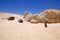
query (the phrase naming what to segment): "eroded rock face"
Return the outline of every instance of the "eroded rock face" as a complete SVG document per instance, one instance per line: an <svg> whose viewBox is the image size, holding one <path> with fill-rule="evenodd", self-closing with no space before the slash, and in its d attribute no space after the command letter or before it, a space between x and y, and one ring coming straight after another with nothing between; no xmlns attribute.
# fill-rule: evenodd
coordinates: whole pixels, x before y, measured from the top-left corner
<svg viewBox="0 0 60 40"><path fill-rule="evenodd" d="M25 11L24 14L23 18L25 19L27 17L28 13L29 12Z"/></svg>
<svg viewBox="0 0 60 40"><path fill-rule="evenodd" d="M27 16L25 20L32 23L37 22L38 23L42 23L40 22L44 23L46 21L45 18L49 19L47 20L49 24L50 23L60 23L60 11L58 10L53 9L49 9L47 10L46 10L40 13L41 14L36 14L32 16L33 15L27 15Z"/></svg>
<svg viewBox="0 0 60 40"><path fill-rule="evenodd" d="M30 23L39 23L39 21L37 21L33 19L32 19Z"/></svg>
<svg viewBox="0 0 60 40"><path fill-rule="evenodd" d="M42 19L47 18L49 23L53 23L60 22L60 11L53 9L49 9L51 10L47 10L43 12L40 14L40 18ZM58 17L58 15L59 15L59 16ZM41 17L42 15L42 18Z"/></svg>
<svg viewBox="0 0 60 40"><path fill-rule="evenodd" d="M32 14L31 14L27 15L27 17L25 18L25 22L26 21L30 22L31 21L33 17Z"/></svg>

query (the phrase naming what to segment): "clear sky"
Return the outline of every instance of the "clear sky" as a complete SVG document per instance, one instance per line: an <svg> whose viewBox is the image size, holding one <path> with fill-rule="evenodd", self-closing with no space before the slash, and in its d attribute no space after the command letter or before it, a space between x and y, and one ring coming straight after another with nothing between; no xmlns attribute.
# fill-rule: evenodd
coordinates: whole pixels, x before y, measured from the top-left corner
<svg viewBox="0 0 60 40"><path fill-rule="evenodd" d="M19 14L23 15L24 11L29 11L27 12L31 11L33 14L42 12L43 11L47 9L56 9L60 10L60 0L0 0L0 12L7 12L12 13Z"/></svg>

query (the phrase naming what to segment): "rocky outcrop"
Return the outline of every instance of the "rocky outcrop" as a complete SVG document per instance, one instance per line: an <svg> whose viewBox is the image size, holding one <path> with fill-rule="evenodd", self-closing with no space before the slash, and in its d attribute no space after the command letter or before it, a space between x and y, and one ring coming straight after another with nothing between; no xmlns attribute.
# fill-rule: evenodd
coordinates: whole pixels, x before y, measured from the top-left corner
<svg viewBox="0 0 60 40"><path fill-rule="evenodd" d="M32 14L30 14L26 16L25 21L31 22L29 21L31 21L33 17Z"/></svg>
<svg viewBox="0 0 60 40"><path fill-rule="evenodd" d="M26 16L25 20L32 23L45 23L43 22L48 21L48 23L60 23L60 11L58 10L53 9L50 9L46 10L40 13L41 14L36 14L34 15L30 14Z"/></svg>
<svg viewBox="0 0 60 40"><path fill-rule="evenodd" d="M28 13L29 12L25 11L23 17L25 19L27 17Z"/></svg>
<svg viewBox="0 0 60 40"><path fill-rule="evenodd" d="M56 23L60 22L60 11L58 10L52 9L48 9L50 10L46 10L40 14L39 18L44 20L46 17L48 20L47 19L48 23ZM40 21L43 22L45 21Z"/></svg>

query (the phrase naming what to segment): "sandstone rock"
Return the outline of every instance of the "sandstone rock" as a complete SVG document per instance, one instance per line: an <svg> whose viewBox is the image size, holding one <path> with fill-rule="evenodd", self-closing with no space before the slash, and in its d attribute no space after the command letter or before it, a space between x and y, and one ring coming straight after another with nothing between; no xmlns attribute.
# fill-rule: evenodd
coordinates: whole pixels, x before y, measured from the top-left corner
<svg viewBox="0 0 60 40"><path fill-rule="evenodd" d="M44 23L46 21L45 18L49 19L47 20L49 24L50 23L60 23L60 11L58 10L53 9L50 9L46 10L40 13L41 14L35 14L33 17L30 11L30 14L26 16L25 20L32 23Z"/></svg>
<svg viewBox="0 0 60 40"><path fill-rule="evenodd" d="M39 23L37 20L33 19L29 22L32 23Z"/></svg>
<svg viewBox="0 0 60 40"><path fill-rule="evenodd" d="M38 18L38 14L36 14L33 16L33 20L34 18L37 22L39 19Z"/></svg>
<svg viewBox="0 0 60 40"><path fill-rule="evenodd" d="M31 21L33 17L32 14L31 14L27 15L27 17L25 18L25 22L26 21L30 22Z"/></svg>
<svg viewBox="0 0 60 40"><path fill-rule="evenodd" d="M24 18L25 19L28 14L26 10L24 13L23 19Z"/></svg>
<svg viewBox="0 0 60 40"><path fill-rule="evenodd" d="M50 10L46 10L40 14L39 18L42 20L45 18L49 19L48 20L48 23L53 23L60 22L60 11L53 9L48 9ZM42 22L42 21L41 20L41 22Z"/></svg>

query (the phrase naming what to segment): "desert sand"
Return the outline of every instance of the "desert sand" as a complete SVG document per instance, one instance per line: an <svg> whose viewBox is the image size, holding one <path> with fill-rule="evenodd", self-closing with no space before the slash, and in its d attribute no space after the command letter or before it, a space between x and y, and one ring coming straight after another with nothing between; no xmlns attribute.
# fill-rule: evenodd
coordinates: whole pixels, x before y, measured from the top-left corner
<svg viewBox="0 0 60 40"><path fill-rule="evenodd" d="M47 24L48 27L46 28L44 27L44 23L39 23L33 24L29 22L25 21L22 17L24 16L12 14L3 13L1 14L0 15L0 40L60 40L60 23L57 23ZM15 20L11 21L10 21L5 18L11 17L9 16L14 16L15 18ZM23 19L23 23L19 23L18 21L19 19ZM3 18L5 19L2 19Z"/></svg>

